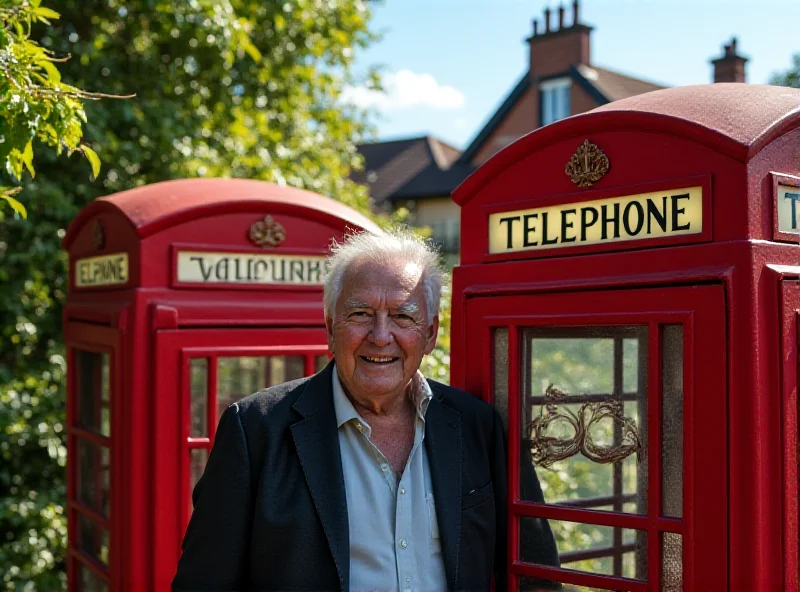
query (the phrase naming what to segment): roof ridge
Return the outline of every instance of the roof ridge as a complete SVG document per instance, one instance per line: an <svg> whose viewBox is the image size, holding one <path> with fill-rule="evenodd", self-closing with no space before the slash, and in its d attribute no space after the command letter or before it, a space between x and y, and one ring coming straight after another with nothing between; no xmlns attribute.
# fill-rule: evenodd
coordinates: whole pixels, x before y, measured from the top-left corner
<svg viewBox="0 0 800 592"><path fill-rule="evenodd" d="M642 78L600 66L584 64L580 64L580 66L622 77L631 80L656 86L663 88L671 88L663 83Z"/></svg>

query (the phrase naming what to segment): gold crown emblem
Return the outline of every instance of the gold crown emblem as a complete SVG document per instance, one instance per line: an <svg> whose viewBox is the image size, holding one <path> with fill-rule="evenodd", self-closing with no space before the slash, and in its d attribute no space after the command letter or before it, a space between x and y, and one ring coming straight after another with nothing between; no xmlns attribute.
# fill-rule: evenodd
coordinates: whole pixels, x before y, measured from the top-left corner
<svg viewBox="0 0 800 592"><path fill-rule="evenodd" d="M249 232L249 239L254 243L262 247L274 247L280 245L286 238L286 232L283 226L274 220L271 215L266 215L263 220L258 221L251 225Z"/></svg>
<svg viewBox="0 0 800 592"><path fill-rule="evenodd" d="M597 146L586 139L580 147L575 152L566 165L565 172L573 182L579 187L589 187L601 179L608 171L610 167L610 163L608 158Z"/></svg>
<svg viewBox="0 0 800 592"><path fill-rule="evenodd" d="M534 463L546 468L552 467L554 463L580 453L589 460L602 464L616 463L635 453L642 453L641 439L635 421L624 416L622 403L614 399L582 404L576 413L566 406L559 410L559 405L568 403L568 394L550 385L545 392L545 404L540 409L540 414L528 424L531 446L531 457ZM610 420L618 434L615 444L603 444L595 441L597 434L602 434L605 430L597 428L609 426L603 420Z"/></svg>

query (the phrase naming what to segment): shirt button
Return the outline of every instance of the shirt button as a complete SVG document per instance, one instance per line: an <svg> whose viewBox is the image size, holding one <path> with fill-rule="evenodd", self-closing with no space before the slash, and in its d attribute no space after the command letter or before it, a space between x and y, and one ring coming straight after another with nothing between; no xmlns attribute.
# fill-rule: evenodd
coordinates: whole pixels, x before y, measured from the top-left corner
<svg viewBox="0 0 800 592"><path fill-rule="evenodd" d="M404 488L400 490L401 495L402 494L406 494L406 490Z"/></svg>
<svg viewBox="0 0 800 592"><path fill-rule="evenodd" d="M362 430L363 425L359 422L355 422L357 423L355 425L358 430Z"/></svg>
<svg viewBox="0 0 800 592"><path fill-rule="evenodd" d="M407 541L405 539L401 539L400 542L400 547L402 548L406 548L408 545Z"/></svg>
<svg viewBox="0 0 800 592"><path fill-rule="evenodd" d="M384 463L384 464L381 465L382 472L383 470L384 472L389 470L389 465Z"/></svg>
<svg viewBox="0 0 800 592"><path fill-rule="evenodd" d="M405 579L406 583L410 583L411 582L411 578L409 577L408 577Z"/></svg>

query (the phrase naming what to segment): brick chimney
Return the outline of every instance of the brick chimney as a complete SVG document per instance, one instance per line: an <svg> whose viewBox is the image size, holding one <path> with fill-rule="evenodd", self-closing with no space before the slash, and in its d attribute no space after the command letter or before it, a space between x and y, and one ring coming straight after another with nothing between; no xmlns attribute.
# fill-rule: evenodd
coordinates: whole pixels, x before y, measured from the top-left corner
<svg viewBox="0 0 800 592"><path fill-rule="evenodd" d="M551 25L551 11L549 7L544 10L543 27L540 28L537 20L533 20L533 35L527 39L530 47L530 73L532 77L539 78L566 72L571 65L583 64L590 65L591 57L590 35L593 28L580 22L580 9L579 0L573 0L572 7L572 23L566 27L565 18L565 9L562 3L558 8L558 18L555 25Z"/></svg>
<svg viewBox="0 0 800 592"><path fill-rule="evenodd" d="M714 67L714 83L722 83L729 82L746 83L746 78L745 65L748 60L737 53L737 40L734 36L729 44L724 45L724 53L722 57L710 61Z"/></svg>

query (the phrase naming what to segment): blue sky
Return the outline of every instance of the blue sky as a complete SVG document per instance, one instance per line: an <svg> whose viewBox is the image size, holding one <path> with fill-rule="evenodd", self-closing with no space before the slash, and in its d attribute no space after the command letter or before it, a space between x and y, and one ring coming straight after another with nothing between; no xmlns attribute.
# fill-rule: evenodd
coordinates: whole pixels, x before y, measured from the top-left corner
<svg viewBox="0 0 800 592"><path fill-rule="evenodd" d="M556 0L386 0L374 7L373 29L383 33L382 39L361 54L356 61L360 71L371 65L381 66L389 93L379 98L356 87L353 96L378 111L373 119L380 140L429 134L464 149L527 69L527 37L531 34L533 17L541 20L544 7L558 8ZM654 82L672 86L707 83L711 81L712 69L709 60L722 55L722 46L736 35L740 53L751 59L747 65L748 82L765 84L774 72L789 68L794 53L800 53L800 0L581 0L581 21L595 27L592 37L592 61L595 65ZM566 0L567 24L571 23L571 0Z"/></svg>

